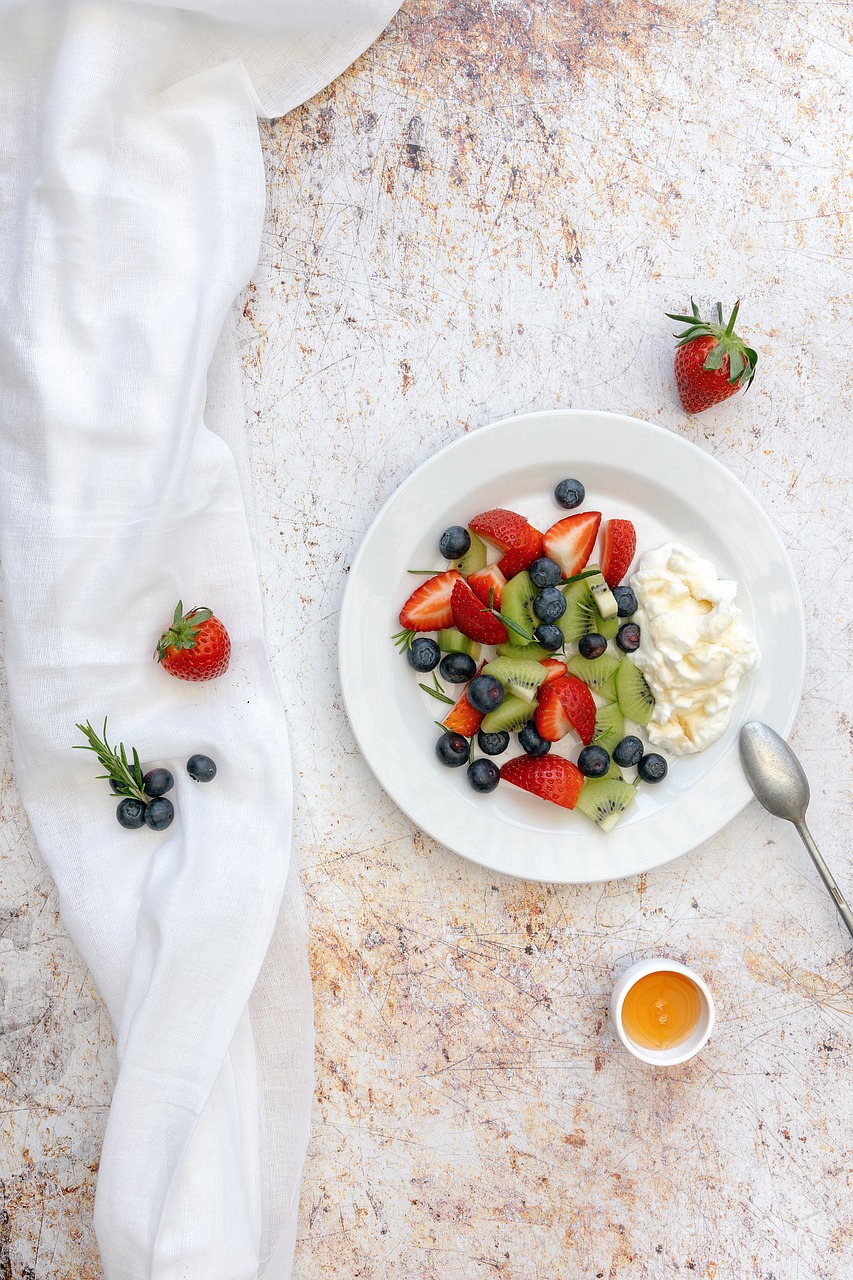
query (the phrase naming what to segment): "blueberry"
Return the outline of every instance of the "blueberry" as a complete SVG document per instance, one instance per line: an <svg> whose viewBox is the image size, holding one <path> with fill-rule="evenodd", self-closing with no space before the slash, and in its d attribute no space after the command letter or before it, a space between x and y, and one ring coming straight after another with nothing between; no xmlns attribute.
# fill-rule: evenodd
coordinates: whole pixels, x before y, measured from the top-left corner
<svg viewBox="0 0 853 1280"><path fill-rule="evenodd" d="M654 783L661 782L669 770L665 759L657 753L650 753L643 756L640 760L637 767L639 776L644 782Z"/></svg>
<svg viewBox="0 0 853 1280"><path fill-rule="evenodd" d="M619 617L629 617L637 611L638 603L635 594L631 587L624 585L614 587L612 593L616 599L618 608L617 611Z"/></svg>
<svg viewBox="0 0 853 1280"><path fill-rule="evenodd" d="M451 560L459 559L469 550L471 543L470 533L464 527L456 525L446 529L441 536L439 543L440 554L446 559Z"/></svg>
<svg viewBox="0 0 853 1280"><path fill-rule="evenodd" d="M528 573L534 585L538 588L555 587L562 581L562 571L559 565L548 557L543 556L534 560L528 568Z"/></svg>
<svg viewBox="0 0 853 1280"><path fill-rule="evenodd" d="M441 651L435 640L425 637L415 638L407 652L407 659L410 665L414 670L424 673L432 671L438 664L441 658Z"/></svg>
<svg viewBox="0 0 853 1280"><path fill-rule="evenodd" d="M476 671L476 664L474 660L469 654L458 652L446 653L441 660L439 667L439 673L446 682L456 684L465 682L471 679Z"/></svg>
<svg viewBox="0 0 853 1280"><path fill-rule="evenodd" d="M545 588L534 597L532 603L533 611L540 620L545 623L555 623L565 612L567 605L565 597L562 592L555 587L551 586Z"/></svg>
<svg viewBox="0 0 853 1280"><path fill-rule="evenodd" d="M613 761L621 767L632 767L638 764L643 755L644 749L641 740L633 735L627 735L613 748Z"/></svg>
<svg viewBox="0 0 853 1280"><path fill-rule="evenodd" d="M534 638L542 648L552 652L563 648L565 642L563 632L555 623L542 623L534 630Z"/></svg>
<svg viewBox="0 0 853 1280"><path fill-rule="evenodd" d="M499 707L504 700L504 689L500 682L495 677L488 675L479 675L472 680L466 692L467 699L473 709L485 714Z"/></svg>
<svg viewBox="0 0 853 1280"><path fill-rule="evenodd" d="M143 775L143 789L148 796L155 798L162 796L174 786L174 778L170 771L164 768L154 768Z"/></svg>
<svg viewBox="0 0 853 1280"><path fill-rule="evenodd" d="M214 778L217 772L217 766L212 759L202 754L194 754L187 762L186 766L189 777L198 782L208 782Z"/></svg>
<svg viewBox="0 0 853 1280"><path fill-rule="evenodd" d="M459 733L447 732L438 738L435 747L436 754L439 760L448 767L456 768L467 764L469 759L469 744L467 739Z"/></svg>
<svg viewBox="0 0 853 1280"><path fill-rule="evenodd" d="M552 744L541 736L531 719L518 734L519 743L528 756L538 757L543 756L550 751Z"/></svg>
<svg viewBox="0 0 853 1280"><path fill-rule="evenodd" d="M622 625L619 629L616 636L616 643L624 652L628 653L636 651L640 645L640 627L635 623L629 622Z"/></svg>
<svg viewBox="0 0 853 1280"><path fill-rule="evenodd" d="M115 794L122 795L127 794L127 788L125 783L118 779L114 778L109 778L109 784L111 789Z"/></svg>
<svg viewBox="0 0 853 1280"><path fill-rule="evenodd" d="M151 830L160 831L166 829L171 823L174 817L174 808L170 800L164 797L156 797L145 807L144 822Z"/></svg>
<svg viewBox="0 0 853 1280"><path fill-rule="evenodd" d="M118 822L127 829L137 829L145 823L146 806L140 800L128 797L122 800L117 806L116 815Z"/></svg>
<svg viewBox="0 0 853 1280"><path fill-rule="evenodd" d="M496 788L500 780L500 771L497 765L491 760L484 758L478 758L469 765L467 772L467 778L472 788L479 793L489 793Z"/></svg>
<svg viewBox="0 0 853 1280"><path fill-rule="evenodd" d="M480 728L477 737L478 747L485 755L495 756L503 753L509 745L510 735L507 731L485 732Z"/></svg>
<svg viewBox="0 0 853 1280"><path fill-rule="evenodd" d="M555 501L562 507L566 509L573 509L581 505L585 497L585 489L582 483L575 479L564 479L557 484L554 493Z"/></svg>
<svg viewBox="0 0 853 1280"><path fill-rule="evenodd" d="M577 762L578 769L587 777L594 778L601 778L607 773L610 766L610 755L603 747L593 744L583 748L579 754Z"/></svg>
<svg viewBox="0 0 853 1280"><path fill-rule="evenodd" d="M605 637L598 633L593 632L581 637L578 642L578 650L581 656L587 659L595 659L600 657L605 653L607 646L607 641Z"/></svg>

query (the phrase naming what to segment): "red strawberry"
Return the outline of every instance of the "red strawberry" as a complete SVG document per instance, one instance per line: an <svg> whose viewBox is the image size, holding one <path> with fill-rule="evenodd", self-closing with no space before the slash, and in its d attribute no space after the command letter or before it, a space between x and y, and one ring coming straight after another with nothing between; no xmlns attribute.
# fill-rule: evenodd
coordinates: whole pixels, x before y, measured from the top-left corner
<svg viewBox="0 0 853 1280"><path fill-rule="evenodd" d="M543 539L541 532L528 523L523 536L517 545L507 550L499 560L497 566L507 580L528 567L537 558L542 555Z"/></svg>
<svg viewBox="0 0 853 1280"><path fill-rule="evenodd" d="M465 635L478 642L492 645L507 642L508 634L503 624L481 604L474 593L460 576L452 590L451 599L452 621L449 625L453 625Z"/></svg>
<svg viewBox="0 0 853 1280"><path fill-rule="evenodd" d="M636 549L636 533L632 522L626 519L612 519L605 522L602 528L600 548L600 567L608 587L613 588L621 582L632 562Z"/></svg>
<svg viewBox="0 0 853 1280"><path fill-rule="evenodd" d="M590 744L594 733L596 712L595 703L588 686L576 676L567 674L541 687L535 721L536 727L542 737L550 741L559 741L572 727L586 745Z"/></svg>
<svg viewBox="0 0 853 1280"><path fill-rule="evenodd" d="M501 605L502 590L507 580L496 564L491 564L480 570L476 571L468 576L467 582L481 603L488 606L490 602L489 595L491 589L493 593L492 606L499 609Z"/></svg>
<svg viewBox="0 0 853 1280"><path fill-rule="evenodd" d="M556 679L566 674L567 668L566 663L554 658L540 660L540 665L546 668L547 673L546 678L540 689L551 683Z"/></svg>
<svg viewBox="0 0 853 1280"><path fill-rule="evenodd" d="M476 734L484 717L484 713L476 711L469 703L465 691L448 714L442 723L447 730L459 733L469 738Z"/></svg>
<svg viewBox="0 0 853 1280"><path fill-rule="evenodd" d="M228 667L231 649L230 638L224 625L206 608L195 608L184 614L180 600L175 610L171 627L160 638L154 656L172 676L189 681L206 681L222 675Z"/></svg>
<svg viewBox="0 0 853 1280"><path fill-rule="evenodd" d="M601 514L597 512L586 512L569 516L559 521L548 530L543 538L543 553L559 564L566 578L578 573L586 566L593 548L601 521Z"/></svg>
<svg viewBox="0 0 853 1280"><path fill-rule="evenodd" d="M736 303L727 324L723 322L722 304L717 304L718 324L702 321L696 303L691 299L692 316L667 313L667 317L689 326L680 333L675 358L675 376L681 402L686 413L698 413L730 397L743 387L748 389L754 377L758 355L733 331L740 304Z"/></svg>
<svg viewBox="0 0 853 1280"><path fill-rule="evenodd" d="M504 551L519 544L525 534L528 524L526 519L514 512L505 509L497 508L482 513L469 522L469 528L490 544Z"/></svg>
<svg viewBox="0 0 853 1280"><path fill-rule="evenodd" d="M431 631L454 626L451 605L451 594L455 583L465 581L456 569L452 569L431 577L414 591L404 605L399 616L400 624L409 631Z"/></svg>
<svg viewBox="0 0 853 1280"><path fill-rule="evenodd" d="M549 754L541 757L519 756L505 762L500 771L503 780L567 809L574 809L584 780L583 776L577 766L562 757Z"/></svg>

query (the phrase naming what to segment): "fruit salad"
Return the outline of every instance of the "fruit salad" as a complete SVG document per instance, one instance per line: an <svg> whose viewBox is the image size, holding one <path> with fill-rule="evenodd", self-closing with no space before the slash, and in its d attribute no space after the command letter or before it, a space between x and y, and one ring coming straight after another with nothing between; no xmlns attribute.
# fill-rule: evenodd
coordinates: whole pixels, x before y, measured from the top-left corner
<svg viewBox="0 0 853 1280"><path fill-rule="evenodd" d="M399 613L402 630L392 637L427 692L443 706L435 748L437 759L449 769L465 769L470 788L485 796L503 782L567 809L577 809L604 831L609 831L634 801L639 785L659 783L667 774L668 762L641 737L655 707L652 691L632 656L642 643L635 592L624 581L636 554L636 532L631 520L582 509L586 494L581 481L569 478L556 484L553 501L566 512L543 533L517 512L501 508L490 509L442 532L437 550L449 564L444 570L409 570L426 578L412 592Z"/></svg>

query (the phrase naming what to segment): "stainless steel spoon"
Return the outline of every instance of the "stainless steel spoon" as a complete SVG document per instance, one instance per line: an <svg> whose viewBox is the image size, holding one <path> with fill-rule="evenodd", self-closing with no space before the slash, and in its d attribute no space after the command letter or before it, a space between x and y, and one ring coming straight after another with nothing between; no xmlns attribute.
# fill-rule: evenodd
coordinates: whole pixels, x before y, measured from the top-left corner
<svg viewBox="0 0 853 1280"><path fill-rule="evenodd" d="M757 799L771 814L789 821L795 826L852 937L853 935L853 914L817 847L805 823L805 815L810 797L808 780L797 758L784 739L768 726L754 720L744 725L739 733L740 756L746 777Z"/></svg>

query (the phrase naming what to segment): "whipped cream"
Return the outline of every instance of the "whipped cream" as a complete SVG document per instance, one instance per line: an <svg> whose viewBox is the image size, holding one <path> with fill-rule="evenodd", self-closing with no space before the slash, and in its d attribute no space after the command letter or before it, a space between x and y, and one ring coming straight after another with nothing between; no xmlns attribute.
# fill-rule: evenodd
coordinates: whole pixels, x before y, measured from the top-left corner
<svg viewBox="0 0 853 1280"><path fill-rule="evenodd" d="M703 750L720 737L729 724L733 703L742 679L757 668L760 662L759 650L741 622L741 611L735 602L737 582L720 579L713 564L680 544L668 543L644 554L630 581L639 605L634 618L641 628L640 648L631 656L644 675L655 697L655 707L646 732L652 744L676 756Z"/></svg>

